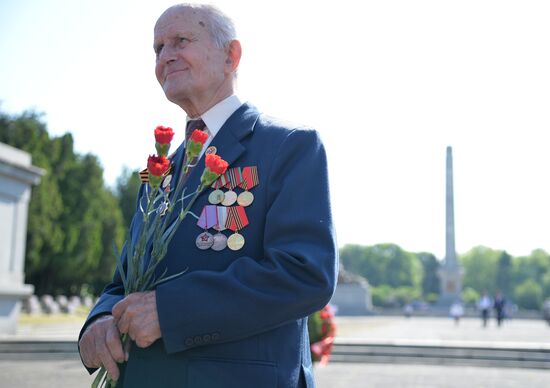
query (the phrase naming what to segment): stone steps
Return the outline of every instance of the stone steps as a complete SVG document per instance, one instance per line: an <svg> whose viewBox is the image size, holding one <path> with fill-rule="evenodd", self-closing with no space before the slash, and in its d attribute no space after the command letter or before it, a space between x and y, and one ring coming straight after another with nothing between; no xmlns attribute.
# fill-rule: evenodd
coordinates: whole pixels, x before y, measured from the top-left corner
<svg viewBox="0 0 550 388"><path fill-rule="evenodd" d="M419 364L438 365L458 365L504 367L550 369L550 349L546 347L537 347L533 346L521 347L485 346L466 344L440 344L436 345L424 344L390 343L369 343L347 342L340 340L335 343L330 360L332 362L358 362L381 363Z"/></svg>
<svg viewBox="0 0 550 388"><path fill-rule="evenodd" d="M376 342L356 341L349 339L336 339L330 361L335 362L419 364L436 365L461 365L476 366L550 369L550 347L542 345L536 346L529 344L510 346L496 345L492 346L468 343L438 343ZM0 360L39 360L62 359L79 359L77 344L74 340L63 341L55 340L18 340L0 340Z"/></svg>

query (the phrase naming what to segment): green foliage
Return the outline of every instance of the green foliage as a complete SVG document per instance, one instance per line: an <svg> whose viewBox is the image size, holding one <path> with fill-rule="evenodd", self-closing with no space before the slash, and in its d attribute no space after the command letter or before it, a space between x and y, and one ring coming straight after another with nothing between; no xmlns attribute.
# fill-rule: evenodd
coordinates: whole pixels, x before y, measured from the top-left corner
<svg viewBox="0 0 550 388"><path fill-rule="evenodd" d="M323 339L323 336L321 330L322 325L323 321L320 315L320 312L315 312L308 317L308 331L310 343L314 343L319 341Z"/></svg>
<svg viewBox="0 0 550 388"><path fill-rule="evenodd" d="M440 264L436 257L432 253L422 252L416 254L422 265L424 275L422 282L422 292L426 297L427 302L427 295L434 294L437 296L440 292L440 281L437 272L440 266Z"/></svg>
<svg viewBox="0 0 550 388"><path fill-rule="evenodd" d="M459 258L465 270L464 281L464 288L470 287L478 291L486 290L490 293L494 293L497 288L496 284L497 264L502 252L485 247L479 246L474 248Z"/></svg>
<svg viewBox="0 0 550 388"><path fill-rule="evenodd" d="M129 226L136 210L136 199L141 183L139 176L139 170L131 170L127 168L124 168L121 176L117 179L115 191L124 220L124 224L127 228Z"/></svg>
<svg viewBox="0 0 550 388"><path fill-rule="evenodd" d="M475 306L480 297L480 294L474 289L470 287L466 287L463 291L462 296L464 301L466 305Z"/></svg>
<svg viewBox="0 0 550 388"><path fill-rule="evenodd" d="M497 263L496 282L496 288L502 291L505 295L509 295L511 291L512 271L513 271L512 262L512 258L507 252L503 251L498 259Z"/></svg>
<svg viewBox="0 0 550 388"><path fill-rule="evenodd" d="M543 294L541 286L531 279L529 279L517 286L514 290L514 298L518 305L526 309L540 309L543 299Z"/></svg>
<svg viewBox="0 0 550 388"><path fill-rule="evenodd" d="M376 287L371 287L372 301L375 306L382 307L401 307L410 302L420 299L421 295L421 290L410 287L401 287L393 288L387 285L383 285ZM435 296L436 300L437 296Z"/></svg>
<svg viewBox="0 0 550 388"><path fill-rule="evenodd" d="M40 184L33 188L29 209L25 266L26 282L35 285L36 294L78 294L85 283L89 285L97 294L112 275L115 262L112 246L114 241L119 247L123 240L124 231L122 217L116 198L104 185L102 167L94 155L77 155L73 149L73 138L69 133L58 137L50 137L40 115L32 112L26 112L18 116L13 117L0 113L0 141L30 153L33 159L33 164L47 171Z"/></svg>
<svg viewBox="0 0 550 388"><path fill-rule="evenodd" d="M405 251L395 244L379 244L372 246L346 245L340 251L340 258L345 268L367 278L370 284L374 286L387 285L394 288L402 286L409 287L418 291L422 290L423 268L421 263L416 255Z"/></svg>
<svg viewBox="0 0 550 388"><path fill-rule="evenodd" d="M433 304L437 302L439 298L439 295L436 293L429 293L424 296L424 300L428 303Z"/></svg>
<svg viewBox="0 0 550 388"><path fill-rule="evenodd" d="M550 272L550 255L542 250L534 250L529 256L513 258L513 282L516 284L520 284L529 279L533 280L537 283L543 283L543 279L546 274ZM546 295L550 297L550 294Z"/></svg>
<svg viewBox="0 0 550 388"><path fill-rule="evenodd" d="M423 296L425 301L435 301L439 292L439 279L437 275L439 263L433 254L424 252L415 254L406 252L394 244L381 244L372 246L346 245L340 251L340 258L343 265L348 271L356 273L367 278L371 286L373 304L377 306L396 307ZM483 246L479 246L458 257L465 271L463 297L466 304L475 305L480 296L481 291L487 290L493 296L497 290L501 290L510 303L515 303L521 308L533 308L540 305L543 298L550 298L550 255L542 250L535 250L527 257L513 257L504 251L494 250Z"/></svg>

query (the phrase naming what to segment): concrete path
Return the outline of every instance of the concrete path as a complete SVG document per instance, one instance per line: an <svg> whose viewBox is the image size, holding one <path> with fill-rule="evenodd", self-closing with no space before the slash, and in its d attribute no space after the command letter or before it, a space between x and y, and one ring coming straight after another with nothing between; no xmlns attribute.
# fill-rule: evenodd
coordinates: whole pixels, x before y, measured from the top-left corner
<svg viewBox="0 0 550 388"><path fill-rule="evenodd" d="M317 388L479 388L548 388L550 384L550 371L506 368L461 367L445 366L370 364L358 364L330 363L327 367L322 368L316 367ZM0 361L0 387L37 388L47 388L60 386L74 388L89 388L93 379L88 376L78 360L52 360L48 361Z"/></svg>

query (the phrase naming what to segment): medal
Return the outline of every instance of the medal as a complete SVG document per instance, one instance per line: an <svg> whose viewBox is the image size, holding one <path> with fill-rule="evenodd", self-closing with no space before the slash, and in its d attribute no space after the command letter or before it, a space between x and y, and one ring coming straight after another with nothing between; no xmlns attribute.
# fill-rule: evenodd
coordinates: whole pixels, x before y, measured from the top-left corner
<svg viewBox="0 0 550 388"><path fill-rule="evenodd" d="M217 215L216 206L210 205L204 206L200 216L197 222L197 225L204 229L204 232L200 234L196 239L196 245L198 249L204 250L208 249L212 247L214 243L214 239L212 235L207 230L217 224Z"/></svg>
<svg viewBox="0 0 550 388"><path fill-rule="evenodd" d="M220 232L217 232L213 237L213 245L210 247L215 251L220 251L226 248L228 243L228 240L226 236Z"/></svg>
<svg viewBox="0 0 550 388"><path fill-rule="evenodd" d="M212 235L206 231L202 233L196 238L196 245L198 249L204 250L209 249L214 243L214 239Z"/></svg>
<svg viewBox="0 0 550 388"><path fill-rule="evenodd" d="M245 240L243 236L237 232L236 233L230 236L227 240L227 245L231 250L235 251L239 250L244 246Z"/></svg>
<svg viewBox="0 0 550 388"><path fill-rule="evenodd" d="M214 146L209 146L205 152L205 154L216 154L217 152L217 148Z"/></svg>
<svg viewBox="0 0 550 388"><path fill-rule="evenodd" d="M168 190L172 179L172 175L170 174L164 178L162 182L161 187L166 190L167 186L168 188Z"/></svg>
<svg viewBox="0 0 550 388"><path fill-rule="evenodd" d="M224 192L220 189L223 187L227 184L226 174L222 174L212 185L211 187L215 190L210 194L208 199L211 204L216 205L222 203L224 199Z"/></svg>
<svg viewBox="0 0 550 388"><path fill-rule="evenodd" d="M226 178L226 182L225 187L229 189L224 195L224 199L221 204L225 206L230 206L234 204L237 200L237 194L233 191L237 186L241 184L242 180L242 175L240 167L236 167L228 170L225 174Z"/></svg>
<svg viewBox="0 0 550 388"><path fill-rule="evenodd" d="M216 224L212 227L218 232L213 236L214 242L211 248L215 251L221 251L227 247L227 237L221 232L227 228L225 226L227 218L227 208L222 206L216 206Z"/></svg>
<svg viewBox="0 0 550 388"><path fill-rule="evenodd" d="M225 191L223 201L221 202L223 206L229 206L233 205L236 202L237 198L237 194L233 191L231 190L226 192Z"/></svg>
<svg viewBox="0 0 550 388"><path fill-rule="evenodd" d="M169 207L169 202L165 201L163 201L159 206L157 210L158 213L161 217L165 216L166 213Z"/></svg>
<svg viewBox="0 0 550 388"><path fill-rule="evenodd" d="M246 190L239 194L237 201L240 206L248 206L252 204L254 200L254 196L251 192L247 191L259 184L259 180L257 170L257 166L249 166L242 169L242 179L240 185L238 186Z"/></svg>
<svg viewBox="0 0 550 388"><path fill-rule="evenodd" d="M208 198L209 204L210 202L213 205L221 204L224 199L224 194L222 190L218 189L217 189L210 193L210 194Z"/></svg>
<svg viewBox="0 0 550 388"><path fill-rule="evenodd" d="M243 191L245 192L240 193L237 198L237 203L241 206L246 207L252 204L254 200L254 196L251 192L247 191Z"/></svg>
<svg viewBox="0 0 550 388"><path fill-rule="evenodd" d="M241 249L244 245L245 241L244 237L240 234L238 232L248 225L248 219L246 215L245 208L242 206L235 206L227 208L227 219L225 224L226 228L236 232L228 238L227 243L228 247L232 250L237 250Z"/></svg>

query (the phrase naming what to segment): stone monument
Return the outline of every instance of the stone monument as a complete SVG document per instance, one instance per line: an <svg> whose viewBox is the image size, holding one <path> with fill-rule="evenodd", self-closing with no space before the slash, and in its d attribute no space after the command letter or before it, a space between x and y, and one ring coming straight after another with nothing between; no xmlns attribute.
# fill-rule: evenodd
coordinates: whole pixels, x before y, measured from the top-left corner
<svg viewBox="0 0 550 388"><path fill-rule="evenodd" d="M350 273L344 269L342 264L340 263L338 278L338 283L334 294L330 302L330 303L336 310L337 315L351 316L362 315L366 315L372 313L372 305L371 296L368 283L366 279L358 275Z"/></svg>
<svg viewBox="0 0 550 388"><path fill-rule="evenodd" d="M0 334L15 334L17 319L21 305L21 300L32 294L34 286L24 284L24 264L26 239L28 205L30 200L31 185L38 184L45 171L32 165L30 154L4 144L0 142Z"/></svg>
<svg viewBox="0 0 550 388"><path fill-rule="evenodd" d="M456 253L455 244L454 213L453 171L452 154L452 149L449 145L446 150L446 248L444 260L438 272L440 280L440 297L437 304L440 308L448 307L454 302L461 299L463 270L458 262Z"/></svg>

